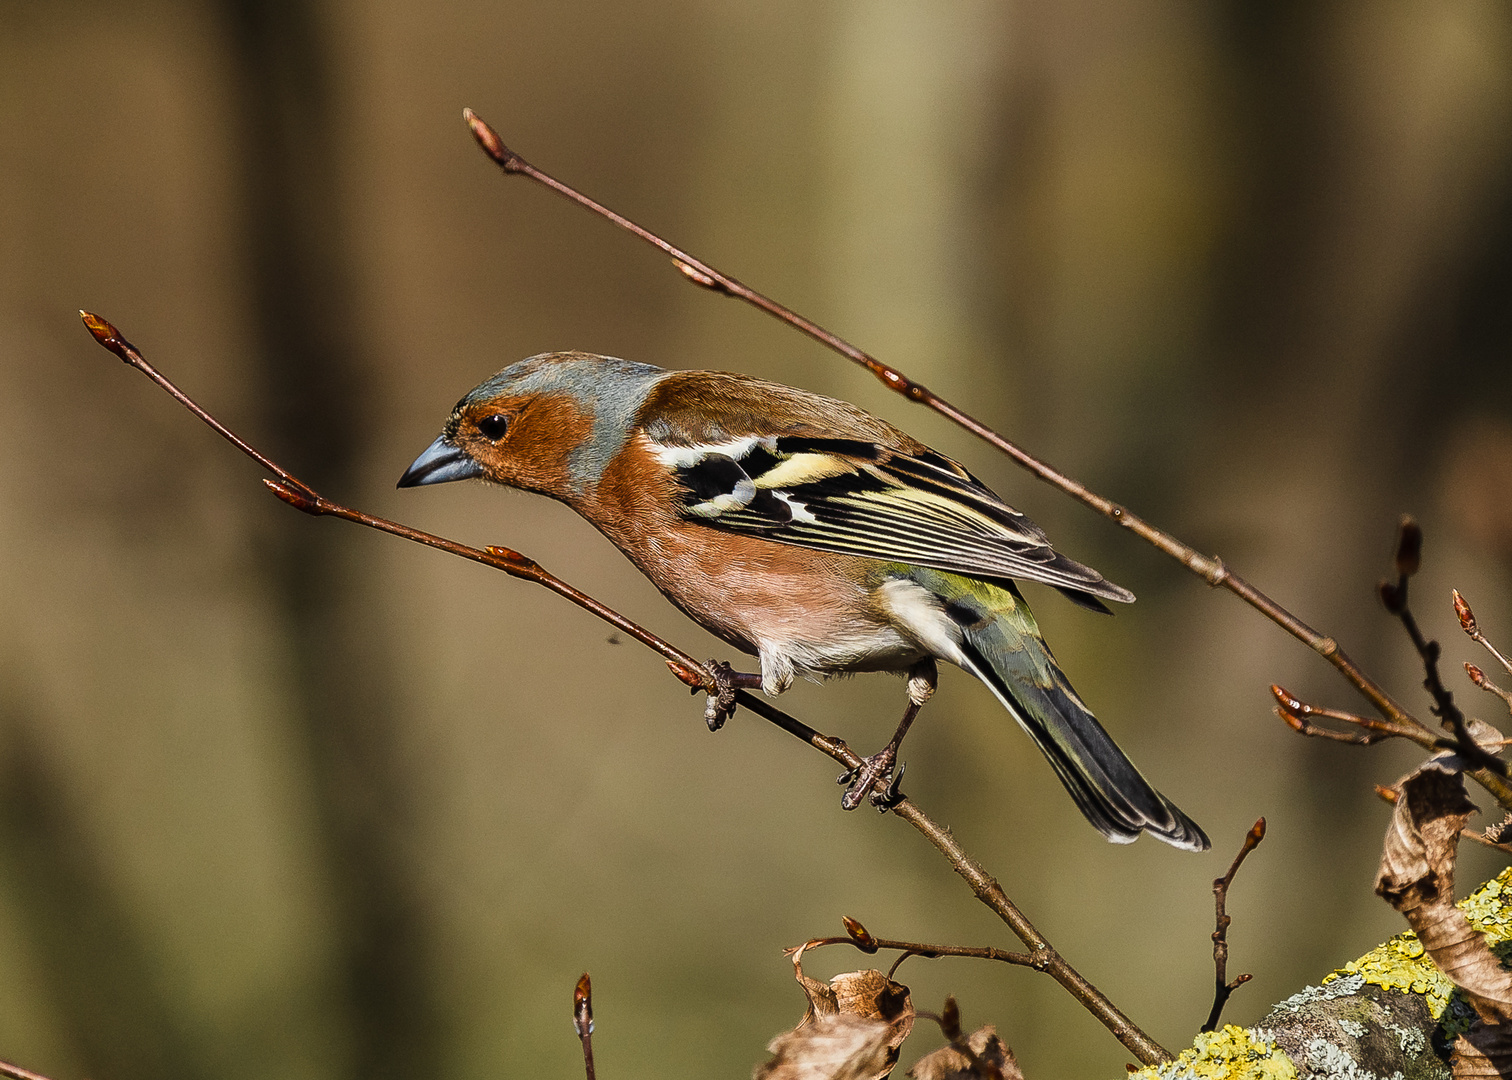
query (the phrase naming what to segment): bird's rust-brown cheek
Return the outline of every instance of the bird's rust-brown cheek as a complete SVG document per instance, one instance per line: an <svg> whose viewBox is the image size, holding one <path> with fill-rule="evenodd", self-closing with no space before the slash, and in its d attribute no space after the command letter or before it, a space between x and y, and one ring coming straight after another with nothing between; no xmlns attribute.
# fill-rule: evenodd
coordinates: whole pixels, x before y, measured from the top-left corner
<svg viewBox="0 0 1512 1080"><path fill-rule="evenodd" d="M570 494L569 460L573 450L590 437L593 418L568 396L538 396L521 403L511 419L508 434L500 445L486 444L476 455L491 479L512 486L561 498Z"/></svg>

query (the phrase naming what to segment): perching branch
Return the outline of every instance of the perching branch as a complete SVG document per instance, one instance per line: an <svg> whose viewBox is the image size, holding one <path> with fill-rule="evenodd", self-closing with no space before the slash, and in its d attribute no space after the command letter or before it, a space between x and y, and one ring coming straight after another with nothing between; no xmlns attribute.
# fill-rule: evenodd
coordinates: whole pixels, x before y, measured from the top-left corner
<svg viewBox="0 0 1512 1080"><path fill-rule="evenodd" d="M1266 830L1266 820L1261 816L1247 833L1240 849L1224 876L1215 880L1213 884L1216 924L1212 937L1214 943L1215 989L1214 1001L1208 1018L1201 1030L1207 1033L1216 1030L1223 1008L1234 991L1253 977L1249 974L1241 974L1231 982L1227 981L1226 970L1228 955L1227 931L1232 921L1226 910L1227 893L1242 863L1264 838Z"/></svg>
<svg viewBox="0 0 1512 1080"><path fill-rule="evenodd" d="M6 1062L0 1061L0 1075L15 1080L49 1080L45 1076Z"/></svg>
<svg viewBox="0 0 1512 1080"><path fill-rule="evenodd" d="M309 515L337 517L493 567L511 576L539 584L564 597L660 654L674 675L695 691L719 692L720 686L713 673L690 655L545 570L532 559L508 548L493 546L480 550L330 501L236 435L160 373L106 319L82 310L83 321L97 342L150 379L191 412L277 479L263 481L284 502ZM1104 995L1069 964L1053 948L985 870L959 847L953 836L905 796L885 808L911 824L936 846L984 904L993 910L1043 962L1033 965L1049 974L1114 1034L1130 1053L1147 1065L1171 1061L1171 1055L1136 1025ZM842 740L826 736L761 699L738 689L734 701L831 757L847 769L859 768L861 760Z"/></svg>
<svg viewBox="0 0 1512 1080"><path fill-rule="evenodd" d="M1044 462L930 390L823 327L718 270L527 162L503 143L497 132L468 108L463 116L481 148L506 173L523 175L599 215L662 251L688 280L704 288L740 299L776 318L868 370L890 389L939 413L993 446L1031 473L1126 528L1186 566L1211 585L1226 588L1329 661L1386 719L1403 726L1415 726L1426 732L1433 730L1395 701L1386 690L1349 658L1334 639L1318 632L1245 580L1230 571L1220 557L1209 557ZM1484 767L1470 774L1506 808L1512 811L1512 787L1504 775Z"/></svg>

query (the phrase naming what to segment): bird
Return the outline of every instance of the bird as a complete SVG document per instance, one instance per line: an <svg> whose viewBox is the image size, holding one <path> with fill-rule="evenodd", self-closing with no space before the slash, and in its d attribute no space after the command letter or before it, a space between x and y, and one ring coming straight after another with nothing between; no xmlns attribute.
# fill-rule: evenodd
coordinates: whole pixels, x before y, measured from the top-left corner
<svg viewBox="0 0 1512 1080"><path fill-rule="evenodd" d="M1045 533L956 462L853 404L738 373L669 369L573 350L530 356L482 382L456 403L439 434L397 481L400 488L476 479L548 496L569 506L600 531L678 608L736 650L759 658L759 674L713 664L721 686L707 706L711 729L732 707L737 686L779 695L799 676L818 679L864 671L906 675L907 708L891 742L840 779L850 785L841 803L851 810L869 796L881 810L898 798L896 759L904 735L937 684L937 660L954 664L980 679L1038 747L1088 822L1111 842L1130 843L1146 832L1180 849L1206 851L1210 842L1200 827L1146 781L1086 706L1056 662L1017 583L1025 580L1048 585L1082 607L1109 613L1104 601L1131 602L1134 594L1053 549Z"/></svg>

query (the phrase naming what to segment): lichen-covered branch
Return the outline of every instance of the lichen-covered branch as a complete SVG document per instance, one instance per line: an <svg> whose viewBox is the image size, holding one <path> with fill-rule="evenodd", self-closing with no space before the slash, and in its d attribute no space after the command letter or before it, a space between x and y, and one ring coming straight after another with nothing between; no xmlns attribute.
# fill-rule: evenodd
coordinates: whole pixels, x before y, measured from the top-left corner
<svg viewBox="0 0 1512 1080"><path fill-rule="evenodd" d="M1437 968L1416 934L1409 931L1394 937L1274 1007L1259 1023L1247 1029L1233 1025L1200 1036L1172 1062L1135 1072L1130 1080L1389 1080L1451 1080L1450 1049L1457 1037L1470 1030L1478 1016L1452 981ZM1495 954L1504 959L1512 950L1512 871L1511 867L1456 906Z"/></svg>

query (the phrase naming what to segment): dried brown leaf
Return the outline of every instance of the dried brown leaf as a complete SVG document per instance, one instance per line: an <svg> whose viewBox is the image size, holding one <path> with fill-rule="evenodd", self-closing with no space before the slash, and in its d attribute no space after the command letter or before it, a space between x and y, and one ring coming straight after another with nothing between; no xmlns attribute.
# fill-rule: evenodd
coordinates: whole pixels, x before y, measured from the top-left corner
<svg viewBox="0 0 1512 1080"><path fill-rule="evenodd" d="M1452 1077L1456 1080L1480 1080L1512 1076L1512 1026L1476 1024L1467 1032L1456 1039L1451 1052Z"/></svg>
<svg viewBox="0 0 1512 1080"><path fill-rule="evenodd" d="M1512 812L1503 817L1502 821L1488 827L1484 831L1485 838L1492 843L1505 843L1508 839L1512 839Z"/></svg>
<svg viewBox="0 0 1512 1080"><path fill-rule="evenodd" d="M967 1044L977 1060L975 1065L968 1056L954 1046L946 1046L927 1055L914 1064L906 1075L919 1080L1024 1080L1011 1049L1001 1041L993 1026L989 1025L981 1028L968 1037Z"/></svg>
<svg viewBox="0 0 1512 1080"><path fill-rule="evenodd" d="M809 1002L804 1017L792 1034L798 1034L820 1021L836 1017L852 1017L881 1024L885 1035L883 1046L887 1053L886 1068L878 1075L885 1075L897 1061L899 1048L911 1031L916 1016L908 987L890 979L880 971L869 969L838 974L828 984L806 975L800 966L807 944L795 950L792 958L796 977Z"/></svg>
<svg viewBox="0 0 1512 1080"><path fill-rule="evenodd" d="M792 957L796 977L808 1000L808 1008L801 1025L818 1017L837 1015L854 1015L885 1022L893 1032L893 1047L899 1046L911 1031L915 1016L909 988L890 979L879 970L869 969L838 974L827 984L806 975L800 965L806 946L796 949Z"/></svg>
<svg viewBox="0 0 1512 1080"><path fill-rule="evenodd" d="M774 1058L753 1070L754 1080L881 1080L890 1073L897 1059L897 1048L891 1044L891 1026L884 1021L850 1014L833 1014L807 1019L794 1030L779 1035L767 1046Z"/></svg>
<svg viewBox="0 0 1512 1080"><path fill-rule="evenodd" d="M1458 841L1468 816L1476 810L1466 794L1462 775L1440 760L1434 758L1397 784L1399 794L1386 837L1376 891L1403 914L1438 968L1461 989L1484 1022L1498 1025L1512 1017L1512 974L1502 968L1483 937L1453 903L1454 872Z"/></svg>

